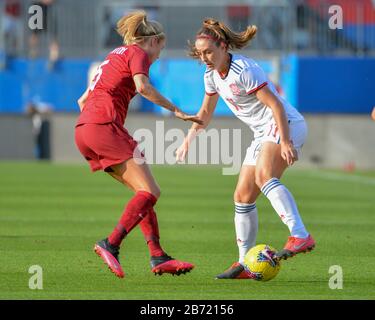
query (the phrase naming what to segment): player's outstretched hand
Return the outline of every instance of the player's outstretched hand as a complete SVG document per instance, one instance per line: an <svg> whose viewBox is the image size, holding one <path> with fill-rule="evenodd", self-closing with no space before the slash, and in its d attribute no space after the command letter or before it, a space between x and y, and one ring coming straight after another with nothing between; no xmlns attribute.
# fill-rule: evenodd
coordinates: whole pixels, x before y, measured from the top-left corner
<svg viewBox="0 0 375 320"><path fill-rule="evenodd" d="M174 112L176 117L185 121L191 121L201 125L205 124L204 123L198 116L190 115L187 114L176 108L176 111Z"/></svg>
<svg viewBox="0 0 375 320"><path fill-rule="evenodd" d="M185 158L188 151L188 143L184 142L176 151L176 161L179 162L183 162Z"/></svg>

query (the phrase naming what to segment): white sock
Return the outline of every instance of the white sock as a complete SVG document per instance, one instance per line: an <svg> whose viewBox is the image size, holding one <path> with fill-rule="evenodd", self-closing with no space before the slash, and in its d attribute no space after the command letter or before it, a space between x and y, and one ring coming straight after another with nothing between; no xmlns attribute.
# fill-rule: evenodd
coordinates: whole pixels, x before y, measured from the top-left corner
<svg viewBox="0 0 375 320"><path fill-rule="evenodd" d="M305 228L301 218L296 204L294 199L292 195L286 187L276 178L272 178L263 185L261 189L262 193L268 198L272 205L275 210L283 222L283 223L287 225L292 237L305 238L309 235Z"/></svg>
<svg viewBox="0 0 375 320"><path fill-rule="evenodd" d="M258 228L258 214L257 209L255 203L250 204L246 203L241 203L235 202L235 219L234 217L236 235L237 243L239 251L239 262L243 264L245 255L255 244Z"/></svg>

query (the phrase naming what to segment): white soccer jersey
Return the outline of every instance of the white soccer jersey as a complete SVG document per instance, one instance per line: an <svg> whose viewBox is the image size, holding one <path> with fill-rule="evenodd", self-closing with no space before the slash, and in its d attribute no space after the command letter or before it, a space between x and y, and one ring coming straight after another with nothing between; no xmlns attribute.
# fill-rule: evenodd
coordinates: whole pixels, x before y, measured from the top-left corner
<svg viewBox="0 0 375 320"><path fill-rule="evenodd" d="M207 69L204 76L205 90L208 95L219 94L234 114L241 120L248 125L254 133L255 138L261 136L267 124L274 121L273 116L272 109L268 107L257 99L255 92L268 84L270 89L280 100L284 107L288 120L293 121L304 120L303 116L292 106L284 99L279 95L274 86L269 80L264 72L254 60L240 55L231 54L231 60L229 72L225 78L221 78L217 71Z"/></svg>

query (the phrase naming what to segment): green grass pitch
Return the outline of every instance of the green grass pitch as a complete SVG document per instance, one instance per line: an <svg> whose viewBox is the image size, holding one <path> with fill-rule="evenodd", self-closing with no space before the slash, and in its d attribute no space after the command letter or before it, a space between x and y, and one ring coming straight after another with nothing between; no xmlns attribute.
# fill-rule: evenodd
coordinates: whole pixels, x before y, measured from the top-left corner
<svg viewBox="0 0 375 320"><path fill-rule="evenodd" d="M302 254L282 263L279 275L269 283L244 280L214 280L214 276L230 266L238 258L234 232L232 195L238 176L222 176L221 167L199 166L153 166L152 170L162 190L162 195L156 206L160 228L162 245L170 255L193 263L197 266L191 273L178 277L169 275L155 276L150 272L148 250L138 227L124 241L120 255L126 275L124 279L117 279L93 252L93 242L108 235L116 224L125 205L132 193L104 173L91 174L85 165L61 165L45 163L0 162L0 257L0 299L249 299L375 299L375 275L375 218L375 172L346 173L335 171L290 169L282 179L295 196L306 226L317 241L317 247L312 253ZM257 243L266 243L280 249L287 239L288 230L281 222L266 198L262 195L257 202L259 213L259 231ZM43 290L29 290L29 268L34 264L43 268ZM329 267L337 264L343 269L343 288L334 290L329 288Z"/></svg>

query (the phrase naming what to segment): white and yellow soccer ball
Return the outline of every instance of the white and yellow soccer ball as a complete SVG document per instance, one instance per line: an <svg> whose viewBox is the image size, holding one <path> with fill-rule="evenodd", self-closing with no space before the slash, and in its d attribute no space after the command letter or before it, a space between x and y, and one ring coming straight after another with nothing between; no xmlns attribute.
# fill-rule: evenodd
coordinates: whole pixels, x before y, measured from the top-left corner
<svg viewBox="0 0 375 320"><path fill-rule="evenodd" d="M247 253L244 260L245 266L248 272L253 273L255 280L262 281L268 281L272 279L277 275L279 271L281 266L279 261L274 261L273 257L277 250L268 245L264 244L259 244L250 249Z"/></svg>

